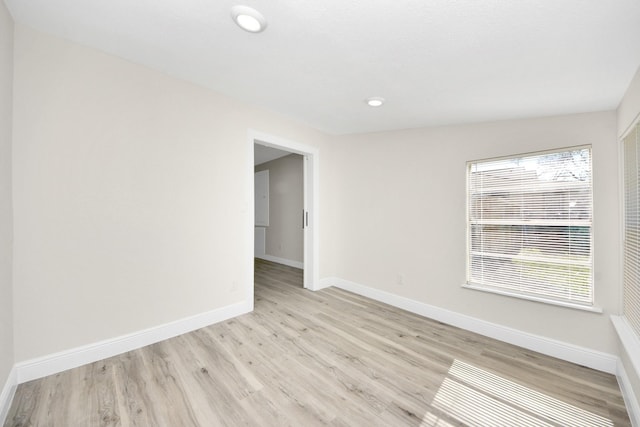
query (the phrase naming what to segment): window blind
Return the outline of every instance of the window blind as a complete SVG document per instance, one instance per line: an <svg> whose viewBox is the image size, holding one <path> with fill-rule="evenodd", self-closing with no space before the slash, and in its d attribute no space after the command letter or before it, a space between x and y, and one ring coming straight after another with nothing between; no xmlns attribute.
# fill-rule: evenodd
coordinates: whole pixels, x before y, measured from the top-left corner
<svg viewBox="0 0 640 427"><path fill-rule="evenodd" d="M623 311L631 326L639 337L640 335L640 184L639 180L640 166L640 123L623 139L624 175L624 244Z"/></svg>
<svg viewBox="0 0 640 427"><path fill-rule="evenodd" d="M587 306L593 305L592 252L592 178L590 146L556 151L472 162L468 163L468 259L467 280L469 286L506 293L513 295Z"/></svg>

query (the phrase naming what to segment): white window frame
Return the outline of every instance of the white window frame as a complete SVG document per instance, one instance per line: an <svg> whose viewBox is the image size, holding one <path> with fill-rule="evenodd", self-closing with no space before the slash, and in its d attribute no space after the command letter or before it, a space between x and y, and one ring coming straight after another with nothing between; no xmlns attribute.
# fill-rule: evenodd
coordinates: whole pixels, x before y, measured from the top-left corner
<svg viewBox="0 0 640 427"><path fill-rule="evenodd" d="M595 284L593 275L594 263L594 250L593 246L594 238L593 215L593 151L590 145L566 147L550 150L518 154L507 156L469 161L466 168L467 175L466 180L467 185L466 194L466 229L467 237L466 260L466 282L463 286L464 288L476 290L555 305L600 313L603 310L595 305ZM588 149L590 153L590 166L591 180L590 184L591 200L590 210L591 220L589 227L590 233L589 241L590 269L591 300L587 302L572 301L564 299L556 298L550 295L540 294L540 295L509 289L507 284L504 288L499 286L492 286L485 283L475 283L471 281L472 271L472 228L471 207L472 189L470 184L472 167L476 165L491 162L540 156L551 154L568 152L583 149ZM503 225L513 225L506 221Z"/></svg>

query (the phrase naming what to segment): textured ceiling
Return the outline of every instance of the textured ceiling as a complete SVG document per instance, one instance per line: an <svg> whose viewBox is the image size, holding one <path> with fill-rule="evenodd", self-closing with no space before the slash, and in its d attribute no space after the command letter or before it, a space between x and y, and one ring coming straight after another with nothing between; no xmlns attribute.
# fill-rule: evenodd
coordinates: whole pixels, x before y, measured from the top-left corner
<svg viewBox="0 0 640 427"><path fill-rule="evenodd" d="M291 116L319 129L339 134L615 109L640 63L640 0L288 0L239 2L259 9L270 24L264 33L252 34L240 30L230 19L230 8L238 2L223 0L5 0L15 20L37 29L79 42L210 88L252 104ZM365 98L382 95L388 102L376 110L365 105Z"/></svg>

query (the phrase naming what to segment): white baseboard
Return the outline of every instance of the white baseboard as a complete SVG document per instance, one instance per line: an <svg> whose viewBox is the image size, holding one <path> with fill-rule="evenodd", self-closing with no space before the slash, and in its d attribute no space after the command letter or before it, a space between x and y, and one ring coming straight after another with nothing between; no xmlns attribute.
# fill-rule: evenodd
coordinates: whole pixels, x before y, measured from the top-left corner
<svg viewBox="0 0 640 427"><path fill-rule="evenodd" d="M617 356L610 354L521 331L434 306L339 278L322 279L339 288L385 303L419 315L505 342L557 358L612 374L616 374Z"/></svg>
<svg viewBox="0 0 640 427"><path fill-rule="evenodd" d="M277 263L296 268L302 269L305 267L304 266L303 262L302 262L281 258L266 254L260 254L262 255L257 255L254 257L258 258Z"/></svg>
<svg viewBox="0 0 640 427"><path fill-rule="evenodd" d="M640 404L633 390L629 376L621 360L618 361L618 362L616 375L627 410L633 427L640 427Z"/></svg>
<svg viewBox="0 0 640 427"><path fill-rule="evenodd" d="M15 366L11 370L5 383L5 384L0 393L0 425L4 425L7 416L17 387L17 372Z"/></svg>
<svg viewBox="0 0 640 427"><path fill-rule="evenodd" d="M316 286L316 287L312 290L317 291L333 286L336 282L336 278L332 277L328 277L326 278L320 279Z"/></svg>
<svg viewBox="0 0 640 427"><path fill-rule="evenodd" d="M640 340L633 330L625 316L618 316L612 315L611 320L618 335L620 341L626 352L631 360L633 366L632 367L635 371L638 377L640 378Z"/></svg>
<svg viewBox="0 0 640 427"><path fill-rule="evenodd" d="M245 301L200 314L126 335L71 349L18 363L14 366L17 371L17 383L20 384L31 380L40 378L130 351L204 327L250 312L252 306Z"/></svg>
<svg viewBox="0 0 640 427"><path fill-rule="evenodd" d="M640 427L640 409L639 396L635 393L628 372L630 369L636 378L640 378L640 340L624 316L610 316L619 338L620 342L632 365L625 367L621 360L618 362L617 373L616 373L625 403L627 407L633 427Z"/></svg>

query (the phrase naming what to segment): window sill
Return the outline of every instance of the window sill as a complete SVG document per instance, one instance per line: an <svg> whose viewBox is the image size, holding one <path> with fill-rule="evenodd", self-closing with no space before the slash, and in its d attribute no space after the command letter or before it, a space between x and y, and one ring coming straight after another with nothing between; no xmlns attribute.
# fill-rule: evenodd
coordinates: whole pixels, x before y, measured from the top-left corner
<svg viewBox="0 0 640 427"><path fill-rule="evenodd" d="M502 290L492 289L467 283L462 285L463 288L468 289L490 293L511 297L531 301L564 307L567 308L596 313L603 313L602 308L595 306L587 306L565 302L562 302L539 297L523 295Z"/></svg>
<svg viewBox="0 0 640 427"><path fill-rule="evenodd" d="M611 315L611 318L620 341L623 347L632 363L634 369L640 376L640 337L635 332L624 315L620 316Z"/></svg>

